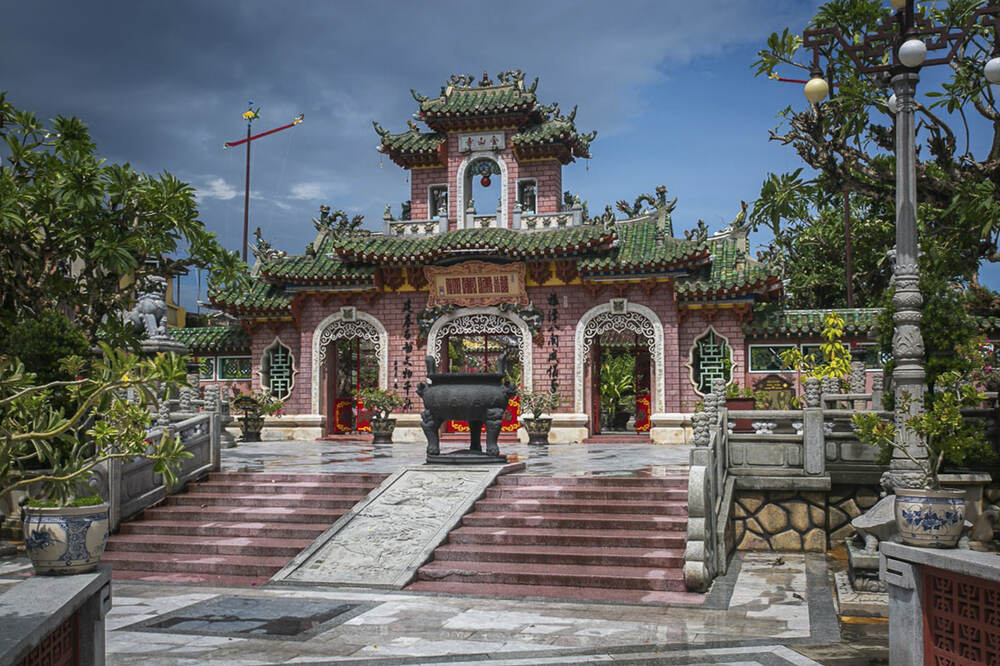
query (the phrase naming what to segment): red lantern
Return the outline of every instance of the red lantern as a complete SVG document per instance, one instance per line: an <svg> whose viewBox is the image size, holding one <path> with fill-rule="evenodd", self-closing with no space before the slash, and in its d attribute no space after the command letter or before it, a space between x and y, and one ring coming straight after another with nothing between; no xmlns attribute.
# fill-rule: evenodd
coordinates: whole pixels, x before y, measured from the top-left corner
<svg viewBox="0 0 1000 666"><path fill-rule="evenodd" d="M491 183L491 180L489 175L484 175L481 179L481 185L484 187L489 187Z"/></svg>

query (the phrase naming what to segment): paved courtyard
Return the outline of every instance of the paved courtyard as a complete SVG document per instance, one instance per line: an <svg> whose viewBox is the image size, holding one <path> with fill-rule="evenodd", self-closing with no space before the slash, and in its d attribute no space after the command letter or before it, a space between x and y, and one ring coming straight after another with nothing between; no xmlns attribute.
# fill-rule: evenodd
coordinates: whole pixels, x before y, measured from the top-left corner
<svg viewBox="0 0 1000 666"><path fill-rule="evenodd" d="M882 622L852 618L837 620L831 572L840 566L833 558L815 554L739 553L700 606L663 606L439 595L401 591L279 583L250 588L231 588L120 581L113 582L113 607L107 619L108 664L278 664L282 663L407 664L765 664L874 664L887 663L887 626ZM262 442L223 451L223 469L282 472L389 472L422 462L422 446L404 444L382 447L350 442ZM551 446L545 452L510 444L503 450L526 463L526 475L663 475L687 464L687 447L600 444ZM0 585L12 584L25 575L30 565L20 556L0 562Z"/></svg>

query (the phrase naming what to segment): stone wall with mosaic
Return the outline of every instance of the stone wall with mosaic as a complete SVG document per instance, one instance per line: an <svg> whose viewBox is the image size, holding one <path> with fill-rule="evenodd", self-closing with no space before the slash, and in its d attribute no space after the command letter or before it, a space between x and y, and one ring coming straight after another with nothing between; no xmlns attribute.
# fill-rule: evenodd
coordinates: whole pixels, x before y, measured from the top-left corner
<svg viewBox="0 0 1000 666"><path fill-rule="evenodd" d="M732 516L736 550L759 550L825 552L830 544L845 538L854 531L849 522L875 504L878 499L877 488L872 486L836 485L830 492L782 491L736 491Z"/></svg>

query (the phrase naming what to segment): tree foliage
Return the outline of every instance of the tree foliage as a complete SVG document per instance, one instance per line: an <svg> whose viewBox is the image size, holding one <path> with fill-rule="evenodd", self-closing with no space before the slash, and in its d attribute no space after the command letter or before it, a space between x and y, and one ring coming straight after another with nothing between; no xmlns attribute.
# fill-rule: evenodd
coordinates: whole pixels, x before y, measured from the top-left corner
<svg viewBox="0 0 1000 666"><path fill-rule="evenodd" d="M937 88L921 82L917 107L917 183L920 231L924 247L935 245L951 248L946 260L933 267L946 277L962 282L974 280L981 260L999 261L1000 206L1000 107L982 72L998 38L994 31L977 26L959 47L948 78ZM792 147L816 176L810 180L801 179L801 169L789 174L767 176L751 220L755 227L766 226L775 233L775 256L793 254L798 234L782 238L783 221L794 227L810 217L832 220L837 196L850 191L854 205L867 210L878 220L894 220L895 171L893 117L886 104L890 93L880 82L858 74L851 59L835 43L821 52L823 75L832 85L832 98L818 106L783 109L779 114L782 123L771 133L771 139ZM874 31L891 11L887 4L873 0L831 0L819 8L809 27L836 27L848 40L859 41L863 34ZM757 75L777 76L794 70L809 73L811 54L803 53L801 36L787 31L771 34L754 65ZM937 23L955 29L964 26L972 13L986 0L951 0L921 3L919 8ZM885 252L889 247L868 247L863 236L855 246L860 259ZM803 269L792 259L785 262L788 271ZM976 127L987 127L987 136L976 135ZM882 233L872 233L872 242L882 238ZM970 124L973 115L986 122ZM934 101L921 104L920 96ZM869 299L876 291L863 294Z"/></svg>
<svg viewBox="0 0 1000 666"><path fill-rule="evenodd" d="M126 332L120 314L132 307L138 287L148 275L174 275L190 267L208 268L210 284L216 287L240 282L246 270L234 254L223 249L198 218L193 188L166 172L155 176L136 172L129 164L109 164L101 157L82 120L60 116L46 126L31 113L16 108L0 94L0 234L0 326L60 308L73 313L74 322L92 342L102 335L120 341Z"/></svg>
<svg viewBox="0 0 1000 666"><path fill-rule="evenodd" d="M18 359L0 354L0 498L11 490L27 486L43 487L43 494L60 505L70 502L100 463L114 458L126 462L141 456L154 461L154 473L161 474L168 487L176 482L176 469L182 459L190 457L178 439L166 431L155 441L146 438L150 421L149 407L156 404L155 389L161 385L171 390L186 383L186 364L175 354L160 354L153 358L141 358L124 350L114 350L101 342L102 357L87 368L83 359L72 356L63 359L64 370L76 378L40 384ZM132 391L136 398L130 402L122 398L125 391Z"/></svg>

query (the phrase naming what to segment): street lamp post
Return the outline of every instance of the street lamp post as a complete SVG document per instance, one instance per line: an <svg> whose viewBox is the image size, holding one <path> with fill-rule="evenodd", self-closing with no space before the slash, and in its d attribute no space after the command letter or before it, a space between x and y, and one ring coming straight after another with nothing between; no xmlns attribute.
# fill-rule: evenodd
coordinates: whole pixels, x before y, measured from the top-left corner
<svg viewBox="0 0 1000 666"><path fill-rule="evenodd" d="M873 76L880 85L891 84L895 94L890 104L896 116L895 150L896 156L896 243L893 279L894 331L892 349L896 365L893 376L896 405L909 401L909 415L896 411L897 442L908 455L894 449L888 479L892 487L920 487L923 477L912 459L923 460L929 455L920 436L907 427L906 418L922 410L925 390L924 344L920 330L922 296L919 290L915 140L914 121L916 87L921 66L949 63L976 24L997 26L1000 8L994 0L976 10L961 29L937 26L914 10L914 0L890 0L896 14L885 19L875 32L864 35L861 43L846 39L835 27L805 30L802 45L813 50L812 79L805 85L805 94L810 103L819 104L830 91L819 67L821 54L829 57L835 48L848 55L859 72ZM1000 57L992 57L984 70L990 83L1000 83ZM927 60L927 52L948 49L946 55Z"/></svg>

